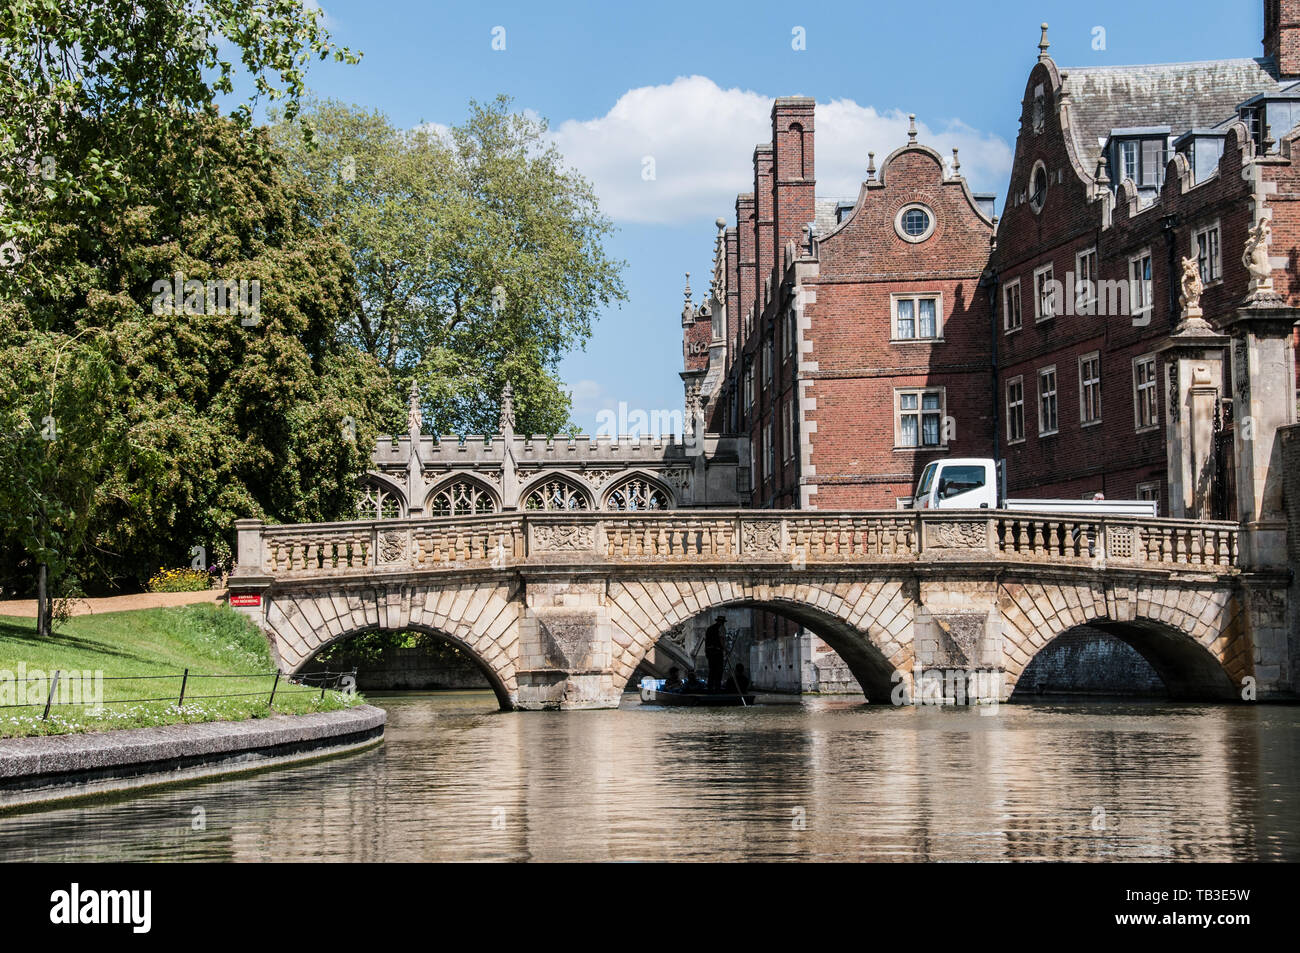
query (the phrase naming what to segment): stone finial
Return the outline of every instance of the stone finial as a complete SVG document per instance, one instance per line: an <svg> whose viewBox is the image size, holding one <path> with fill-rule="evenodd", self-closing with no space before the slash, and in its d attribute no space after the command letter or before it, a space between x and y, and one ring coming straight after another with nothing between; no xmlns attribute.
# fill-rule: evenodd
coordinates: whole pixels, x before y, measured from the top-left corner
<svg viewBox="0 0 1300 953"><path fill-rule="evenodd" d="M953 155L952 163L953 175L958 176L961 165L959 158L959 151L958 147L953 147L952 151Z"/></svg>
<svg viewBox="0 0 1300 953"><path fill-rule="evenodd" d="M1268 219L1261 218L1250 232L1244 247L1242 262L1249 275L1248 297L1253 298L1273 292L1272 270L1268 248L1271 238L1271 226Z"/></svg>
<svg viewBox="0 0 1300 953"><path fill-rule="evenodd" d="M410 387L408 398L408 432L413 442L418 438L422 430L422 414L420 406L420 397L417 383L413 380Z"/></svg>
<svg viewBox="0 0 1300 953"><path fill-rule="evenodd" d="M720 232L725 231L727 223L725 218L720 217L715 220L715 224L717 228Z"/></svg>
<svg viewBox="0 0 1300 953"><path fill-rule="evenodd" d="M515 423L515 410L513 404L513 388L508 381L502 391L500 399L499 432L503 435L509 435L513 434Z"/></svg>
<svg viewBox="0 0 1300 953"><path fill-rule="evenodd" d="M867 182L875 181L876 175L876 168L874 160L874 152L869 151L868 155L867 176Z"/></svg>
<svg viewBox="0 0 1300 953"><path fill-rule="evenodd" d="M1107 169L1107 164L1104 157L1098 160L1095 178L1098 185L1109 186L1109 179Z"/></svg>
<svg viewBox="0 0 1300 953"><path fill-rule="evenodd" d="M1048 51L1050 44L1048 37L1048 31L1049 27L1048 23L1044 22L1041 25L1041 37L1038 45L1040 61L1048 58Z"/></svg>
<svg viewBox="0 0 1300 953"><path fill-rule="evenodd" d="M909 143L916 143L917 139L917 129L915 119L916 119L915 114L909 114L909 128L908 133Z"/></svg>

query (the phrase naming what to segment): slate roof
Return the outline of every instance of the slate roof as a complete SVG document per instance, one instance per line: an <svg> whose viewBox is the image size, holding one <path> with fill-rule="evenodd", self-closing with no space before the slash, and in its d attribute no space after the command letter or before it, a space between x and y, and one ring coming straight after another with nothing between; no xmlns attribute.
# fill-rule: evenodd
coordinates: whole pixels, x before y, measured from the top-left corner
<svg viewBox="0 0 1300 953"><path fill-rule="evenodd" d="M815 202L815 213L814 222L817 236L824 236L837 226L836 213L836 208L840 201L835 199L825 199L817 198Z"/></svg>
<svg viewBox="0 0 1300 953"><path fill-rule="evenodd" d="M1272 59L1239 59L1137 66L1061 68L1072 106L1072 125L1086 170L1091 173L1095 170L1102 148L1112 129L1138 127L1169 126L1174 139L1193 128L1213 127L1235 117L1237 105L1262 92L1273 92L1280 88Z"/></svg>

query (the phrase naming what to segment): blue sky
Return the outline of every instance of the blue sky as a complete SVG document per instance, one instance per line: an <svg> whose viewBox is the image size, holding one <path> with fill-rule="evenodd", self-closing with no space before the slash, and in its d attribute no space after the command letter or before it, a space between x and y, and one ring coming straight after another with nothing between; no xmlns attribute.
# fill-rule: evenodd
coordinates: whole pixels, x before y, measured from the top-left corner
<svg viewBox="0 0 1300 953"><path fill-rule="evenodd" d="M1026 77L1036 58L1040 21L1050 22L1051 54L1062 67L1183 61L1261 55L1261 0L1041 2L945 0L899 5L832 0L809 5L734 3L431 3L412 0L320 0L335 40L365 54L360 65L315 64L307 77L318 94L384 110L397 125L458 122L470 100L510 94L518 107L547 118L568 161L590 178L618 230L608 249L625 261L629 301L601 316L587 349L564 360L561 373L575 395L575 421L590 433L602 408L672 409L681 407L680 315L684 272L690 270L697 301L707 290L715 218L733 215L734 194L750 189L752 147L763 138L769 100L780 95L812 95L818 102L816 156L819 198L854 197L871 148L880 159L905 141L906 113L916 112L922 140L947 153L960 146L963 172L977 191L997 192L1001 208ZM645 155L655 158L655 180L641 178ZM505 50L492 49L495 27L504 27ZM794 28L802 26L806 49L793 50Z"/></svg>

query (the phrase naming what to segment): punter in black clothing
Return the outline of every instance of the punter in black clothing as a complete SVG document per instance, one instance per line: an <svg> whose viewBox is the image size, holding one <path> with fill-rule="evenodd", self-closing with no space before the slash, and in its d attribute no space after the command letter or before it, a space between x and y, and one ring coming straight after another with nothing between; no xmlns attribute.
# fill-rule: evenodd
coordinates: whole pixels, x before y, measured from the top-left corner
<svg viewBox="0 0 1300 953"><path fill-rule="evenodd" d="M750 680L746 672L743 664L737 663L733 672L732 680L739 693L743 695L748 693L750 685Z"/></svg>
<svg viewBox="0 0 1300 953"><path fill-rule="evenodd" d="M708 690L713 691L721 690L725 650L725 616L718 616L715 622L706 629L704 640L706 657L708 664Z"/></svg>

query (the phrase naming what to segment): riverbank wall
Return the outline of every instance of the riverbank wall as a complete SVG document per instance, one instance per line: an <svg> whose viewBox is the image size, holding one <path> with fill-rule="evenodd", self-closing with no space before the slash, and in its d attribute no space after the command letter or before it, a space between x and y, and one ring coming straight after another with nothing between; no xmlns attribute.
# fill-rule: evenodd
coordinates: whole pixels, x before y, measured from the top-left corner
<svg viewBox="0 0 1300 953"><path fill-rule="evenodd" d="M299 715L278 715L262 719L171 725L127 730L17 738L0 740L0 811L185 782L288 765L362 750L382 742L386 715L382 709L363 705L339 711Z"/></svg>

